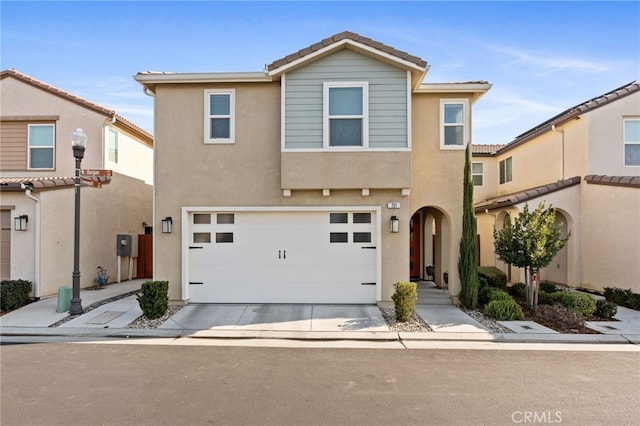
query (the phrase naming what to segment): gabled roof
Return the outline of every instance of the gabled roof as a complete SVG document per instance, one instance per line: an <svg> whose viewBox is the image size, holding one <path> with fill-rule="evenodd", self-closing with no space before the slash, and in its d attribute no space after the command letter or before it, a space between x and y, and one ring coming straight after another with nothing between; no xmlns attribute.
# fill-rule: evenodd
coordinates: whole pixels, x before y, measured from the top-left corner
<svg viewBox="0 0 640 426"><path fill-rule="evenodd" d="M525 202L532 199L536 198L579 184L582 179L578 176L548 184L510 194L494 197L487 200L475 203L474 208L476 212L482 212L486 210L491 210L506 207Z"/></svg>
<svg viewBox="0 0 640 426"><path fill-rule="evenodd" d="M276 78L285 73L305 65L311 61L321 58L343 48L347 48L405 69L412 72L413 87L418 87L429 67L426 61L418 57L349 31L343 31L293 53L266 65L266 70L272 78Z"/></svg>
<svg viewBox="0 0 640 426"><path fill-rule="evenodd" d="M115 110L109 109L100 105L79 97L68 92L48 84L14 69L8 69L0 72L0 79L12 77L24 83L76 104L107 117L114 119L114 125L122 128L139 137L141 141L150 146L153 146L153 135L116 113Z"/></svg>
<svg viewBox="0 0 640 426"><path fill-rule="evenodd" d="M0 191L23 191L25 186L32 190L46 190L73 187L75 183L75 177L0 177ZM107 184L111 182L111 176L82 176L82 184L99 187L103 184Z"/></svg>
<svg viewBox="0 0 640 426"><path fill-rule="evenodd" d="M519 135L511 142L503 146L497 153L504 152L538 136L550 130L555 126L563 124L581 115L640 91L640 85L636 80L610 91L568 109Z"/></svg>

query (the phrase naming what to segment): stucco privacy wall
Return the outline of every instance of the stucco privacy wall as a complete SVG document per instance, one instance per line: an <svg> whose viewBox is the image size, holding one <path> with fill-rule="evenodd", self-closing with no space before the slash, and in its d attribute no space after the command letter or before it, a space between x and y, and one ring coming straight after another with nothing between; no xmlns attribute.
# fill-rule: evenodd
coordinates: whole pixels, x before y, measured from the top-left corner
<svg viewBox="0 0 640 426"><path fill-rule="evenodd" d="M583 183L582 194L582 239L583 243L580 267L582 271L582 279L581 286L590 289L602 291L606 287L631 288L635 293L640 293L640 243L640 202L639 189Z"/></svg>
<svg viewBox="0 0 640 426"><path fill-rule="evenodd" d="M276 83L260 84L235 85L236 119L236 143L227 145L203 144L203 98L205 88L221 88L225 85L160 85L156 87L155 199L155 229L161 229L161 219L168 216L173 218L173 232L169 234L155 233L157 249L154 254L154 279L170 280L170 298L178 301L181 297L180 291L182 260L175 255L181 253L182 241L180 217L182 207L251 206L382 206L382 248L385 259L382 272L383 298L389 300L394 282L409 278L406 266L408 255L408 204L405 197L401 197L400 190L372 190L370 196L362 197L361 188L354 190L332 190L329 197L322 196L322 190L292 191L292 197L283 197L281 188L280 97L280 85ZM388 201L402 201L402 208L391 213L401 216L401 233L391 235L385 225L392 215L386 208ZM171 123L182 123L178 127Z"/></svg>
<svg viewBox="0 0 640 426"><path fill-rule="evenodd" d="M85 186L81 189L80 256L81 288L94 285L93 280L97 274L97 265L107 268L113 282L117 277L116 234L130 234L135 238L143 232L142 221L152 222L152 192L150 186L141 181L115 173L111 182L99 189ZM74 187L35 192L31 194L39 199L41 228L40 295L44 297L56 294L60 285L71 285L73 261ZM36 203L26 198L25 192L2 192L2 206L15 205L14 215L27 214L29 218L28 230L24 232L12 232L11 249L12 264L11 276L16 279L25 279L36 282L35 269ZM127 279L127 265L123 263L122 279Z"/></svg>

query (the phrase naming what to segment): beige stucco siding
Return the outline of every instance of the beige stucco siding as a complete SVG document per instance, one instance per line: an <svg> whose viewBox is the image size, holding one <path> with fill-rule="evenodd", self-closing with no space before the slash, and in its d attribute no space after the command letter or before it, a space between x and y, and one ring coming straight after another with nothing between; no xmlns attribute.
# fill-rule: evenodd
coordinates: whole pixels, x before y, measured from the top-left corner
<svg viewBox="0 0 640 426"><path fill-rule="evenodd" d="M282 152L282 189L317 189L384 188L409 188L412 182L411 173L411 151L397 152L391 151L375 152L366 151L362 152Z"/></svg>
<svg viewBox="0 0 640 426"><path fill-rule="evenodd" d="M8 77L0 80L0 109L3 119L10 118L17 118L42 117L59 116L55 123L55 170L37 170L39 176L59 176L75 168L71 145L71 134L76 128L81 127L88 137L87 146L82 164L82 168L93 169L103 168L103 128L105 121L104 116L67 100L50 94L13 78ZM26 157L22 170L13 170L11 174L16 177L25 176L33 176L34 171L27 170ZM36 123L41 121L28 119L26 123Z"/></svg>
<svg viewBox="0 0 640 426"><path fill-rule="evenodd" d="M631 288L635 293L640 293L640 235L640 189L590 184L584 183L582 190L582 239L583 245L580 266L582 270L582 287L601 291L606 287L619 287L625 289Z"/></svg>
<svg viewBox="0 0 640 426"><path fill-rule="evenodd" d="M596 109L585 114L590 124L589 130L590 134L589 155L588 174L618 176L640 176L640 167L624 167L624 158L623 118L640 118L640 91L633 94L609 104L605 107Z"/></svg>

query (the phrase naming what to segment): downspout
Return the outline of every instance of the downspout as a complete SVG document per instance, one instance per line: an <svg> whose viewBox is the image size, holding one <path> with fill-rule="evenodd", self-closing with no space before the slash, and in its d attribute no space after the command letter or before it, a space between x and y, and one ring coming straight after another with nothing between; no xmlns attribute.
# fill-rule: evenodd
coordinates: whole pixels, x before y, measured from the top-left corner
<svg viewBox="0 0 640 426"><path fill-rule="evenodd" d="M41 262L40 255L41 234L40 215L40 206L39 199L33 196L31 192L31 184L21 184L21 188L25 190L25 196L29 199L35 202L35 229L34 270L34 300L40 300L40 266Z"/></svg>
<svg viewBox="0 0 640 426"><path fill-rule="evenodd" d="M561 180L565 180L565 139L564 130L559 130L557 129L555 124L551 126L552 131L556 132L561 133Z"/></svg>

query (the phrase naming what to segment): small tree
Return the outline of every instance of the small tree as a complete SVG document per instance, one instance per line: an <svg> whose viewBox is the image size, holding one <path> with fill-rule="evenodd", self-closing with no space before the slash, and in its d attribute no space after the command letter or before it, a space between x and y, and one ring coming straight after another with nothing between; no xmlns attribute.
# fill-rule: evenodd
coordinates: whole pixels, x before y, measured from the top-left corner
<svg viewBox="0 0 640 426"><path fill-rule="evenodd" d="M533 212L529 212L527 203L519 216L505 221L503 229L499 231L494 229L495 252L502 261L525 269L526 280L528 284L527 293L527 303L530 309L537 306L537 296L538 292L533 277L538 273L539 269L548 266L554 257L566 244L570 236L570 231L565 238L561 238L561 228L555 224L555 209L550 206L547 210L544 201Z"/></svg>
<svg viewBox="0 0 640 426"><path fill-rule="evenodd" d="M477 224L473 204L473 182L471 170L470 151L470 144L468 144L465 153L464 179L463 182L463 206L462 233L459 252L458 269L461 282L461 290L459 296L461 304L468 308L473 309L477 306L478 292L478 286L477 265L478 261L477 246Z"/></svg>

